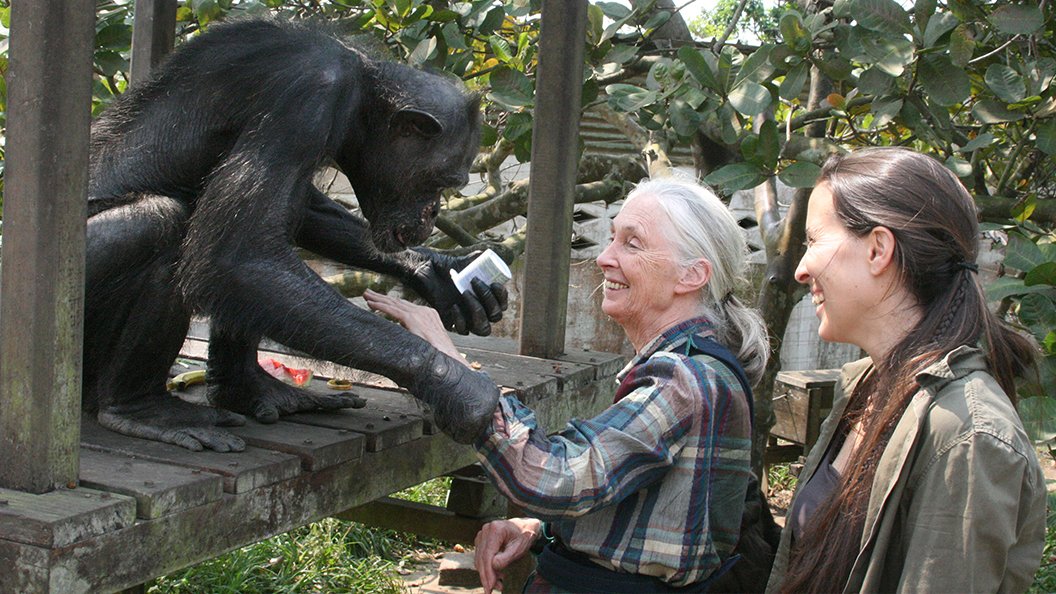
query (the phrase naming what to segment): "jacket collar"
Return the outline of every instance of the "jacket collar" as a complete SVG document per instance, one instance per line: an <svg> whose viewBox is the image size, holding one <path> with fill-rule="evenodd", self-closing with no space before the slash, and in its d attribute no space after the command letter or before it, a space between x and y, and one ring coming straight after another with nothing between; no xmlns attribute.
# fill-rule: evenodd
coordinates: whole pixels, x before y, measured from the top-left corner
<svg viewBox="0 0 1056 594"><path fill-rule="evenodd" d="M697 337L704 337L713 335L715 331L712 322L705 317L699 316L681 322L669 328L648 343L628 363L616 376L617 383L621 381L631 370L660 350L671 352L689 344Z"/></svg>

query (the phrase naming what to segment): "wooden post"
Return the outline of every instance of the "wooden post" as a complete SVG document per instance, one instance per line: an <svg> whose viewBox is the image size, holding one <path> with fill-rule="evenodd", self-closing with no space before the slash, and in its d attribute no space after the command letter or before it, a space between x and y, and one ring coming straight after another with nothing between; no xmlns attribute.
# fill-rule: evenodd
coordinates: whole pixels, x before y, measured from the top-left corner
<svg viewBox="0 0 1056 594"><path fill-rule="evenodd" d="M578 134L583 73L583 55L587 17L587 2L583 0L543 0L542 7L538 72L534 118L523 295L527 295L521 309L519 350L522 355L553 358L564 351L574 191L578 161Z"/></svg>
<svg viewBox="0 0 1056 594"><path fill-rule="evenodd" d="M139 84L148 78L152 69L157 66L174 47L177 0L135 0L130 74L132 84Z"/></svg>
<svg viewBox="0 0 1056 594"><path fill-rule="evenodd" d="M0 451L5 459L0 464L0 487L40 493L77 480L81 387L86 198L95 4L93 0L36 0L16 3L12 8L8 76L8 117L4 203L3 265L0 281L3 291L0 306Z"/></svg>

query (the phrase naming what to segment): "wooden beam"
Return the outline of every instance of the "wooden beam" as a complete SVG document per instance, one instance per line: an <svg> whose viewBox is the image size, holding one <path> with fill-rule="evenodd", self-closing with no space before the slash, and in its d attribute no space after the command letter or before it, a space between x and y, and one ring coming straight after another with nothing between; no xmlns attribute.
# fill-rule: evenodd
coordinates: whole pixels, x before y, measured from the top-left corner
<svg viewBox="0 0 1056 594"><path fill-rule="evenodd" d="M8 117L4 203L4 253L0 285L3 289L0 313L0 449L4 454L4 463L0 465L0 487L40 493L77 480L81 384L87 171L95 7L93 0L39 0L16 3L12 9L8 76Z"/></svg>
<svg viewBox="0 0 1056 594"><path fill-rule="evenodd" d="M177 0L135 0L130 74L132 84L141 83L149 77L150 73L174 48Z"/></svg>
<svg viewBox="0 0 1056 594"><path fill-rule="evenodd" d="M533 133L523 296L525 295L520 322L520 354L552 359L564 351L574 190L578 158L578 132L583 74L583 51L587 18L587 2L583 0L543 0Z"/></svg>

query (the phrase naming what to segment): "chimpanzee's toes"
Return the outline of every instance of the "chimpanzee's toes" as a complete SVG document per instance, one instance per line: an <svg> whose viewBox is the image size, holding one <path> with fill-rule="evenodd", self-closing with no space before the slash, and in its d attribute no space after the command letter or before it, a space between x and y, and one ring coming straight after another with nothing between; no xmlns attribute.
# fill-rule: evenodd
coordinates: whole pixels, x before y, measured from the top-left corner
<svg viewBox="0 0 1056 594"><path fill-rule="evenodd" d="M254 404L252 416L259 422L265 424L271 424L277 422L281 415L279 408L269 399L262 397L258 397Z"/></svg>
<svg viewBox="0 0 1056 594"><path fill-rule="evenodd" d="M205 447L218 452L239 452L245 450L245 442L240 438L224 431L212 430L205 428L190 428L184 431L189 436L196 440Z"/></svg>

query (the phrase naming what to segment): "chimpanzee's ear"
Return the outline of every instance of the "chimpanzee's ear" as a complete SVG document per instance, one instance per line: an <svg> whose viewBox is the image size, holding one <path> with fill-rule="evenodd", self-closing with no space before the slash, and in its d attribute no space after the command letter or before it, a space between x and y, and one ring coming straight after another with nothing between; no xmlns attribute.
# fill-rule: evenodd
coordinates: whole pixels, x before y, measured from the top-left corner
<svg viewBox="0 0 1056 594"><path fill-rule="evenodd" d="M437 118L431 114L417 109L401 109L394 114L389 127L401 136L417 135L426 138L433 138L443 132L443 126Z"/></svg>

